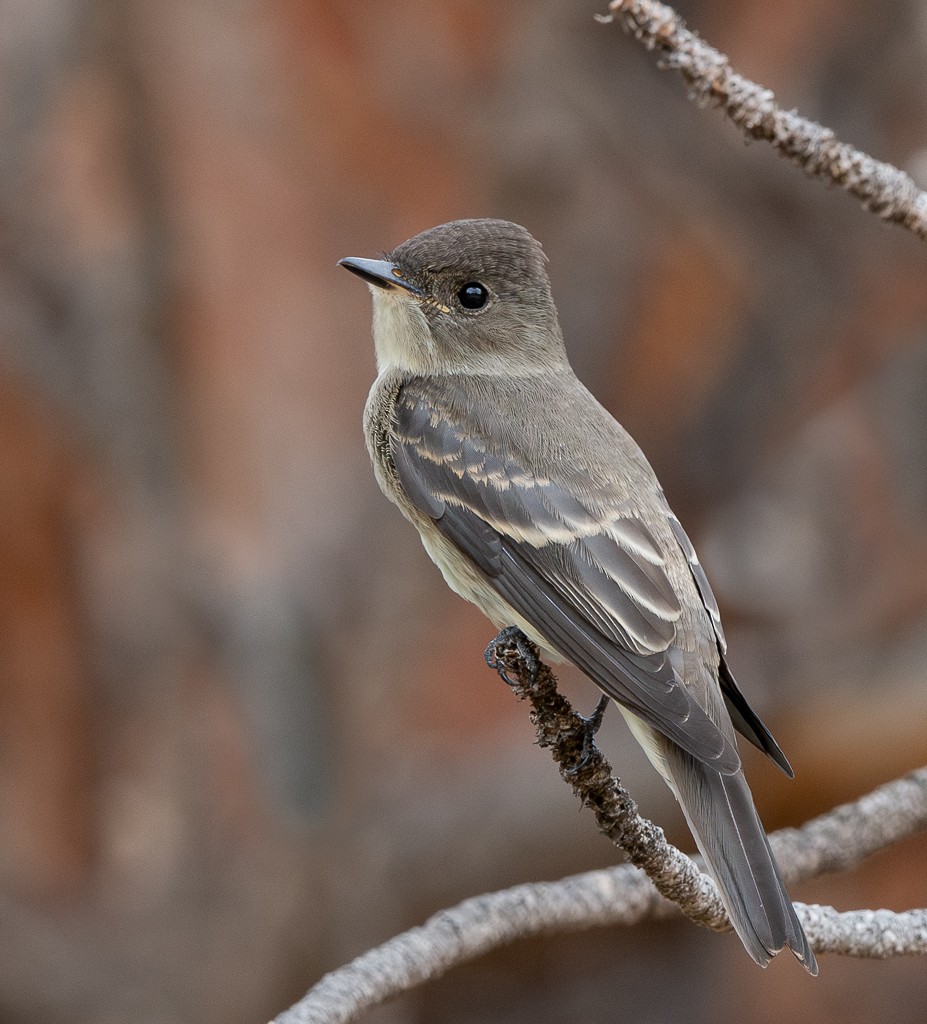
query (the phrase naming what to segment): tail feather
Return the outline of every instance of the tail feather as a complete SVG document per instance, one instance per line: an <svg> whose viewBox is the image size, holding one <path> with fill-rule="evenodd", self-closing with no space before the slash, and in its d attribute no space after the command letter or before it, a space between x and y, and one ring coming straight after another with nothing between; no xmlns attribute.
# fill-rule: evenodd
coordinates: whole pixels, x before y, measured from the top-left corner
<svg viewBox="0 0 927 1024"><path fill-rule="evenodd" d="M734 928L750 955L760 966L765 966L786 945L813 976L818 972L817 963L788 895L742 771L729 775L722 775L674 745L667 743L664 752L668 780L675 791L699 848L716 883Z"/></svg>

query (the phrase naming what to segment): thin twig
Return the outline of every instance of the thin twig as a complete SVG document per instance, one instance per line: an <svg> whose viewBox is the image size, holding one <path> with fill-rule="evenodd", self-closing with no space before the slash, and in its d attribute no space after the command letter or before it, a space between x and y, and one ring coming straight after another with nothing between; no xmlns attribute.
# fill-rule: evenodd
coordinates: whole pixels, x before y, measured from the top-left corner
<svg viewBox="0 0 927 1024"><path fill-rule="evenodd" d="M501 632L486 649L486 660L512 688L517 697L530 703L539 746L549 749L561 775L584 804L593 811L599 828L634 864L648 875L658 892L677 906L694 922L717 931L731 930L726 913L713 881L699 870L692 860L668 843L661 828L639 814L635 801L615 776L611 766L588 733L586 720L576 713L566 698L557 689L557 680L550 668L539 659L537 648L515 628Z"/></svg>
<svg viewBox="0 0 927 1024"><path fill-rule="evenodd" d="M769 141L780 153L812 175L837 184L860 200L863 206L885 220L902 225L923 239L927 239L927 193L920 190L909 176L891 164L881 162L837 139L831 130L778 106L773 93L732 70L729 59L690 30L672 8L654 0L611 0L608 14L597 19L605 24L617 19L622 28L659 56L661 66L678 71L690 86L691 96L702 105L719 106L748 138Z"/></svg>
<svg viewBox="0 0 927 1024"><path fill-rule="evenodd" d="M302 1000L276 1018L274 1024L345 1024L370 1007L439 976L452 967L526 936L568 932L608 925L632 925L646 918L674 913L676 905L660 897L643 872L628 864L568 877L556 882L528 884L471 898L430 918L425 924L401 934L324 977ZM556 689L556 680L529 643L517 633L503 634L487 650L487 658L521 698L529 699L539 743L550 749L564 777L595 813L601 828L649 872L694 921L721 930L726 924L713 882L665 840L661 830L639 816L634 802L615 779L589 735L585 722ZM830 870L848 868L875 851L927 828L927 767L811 821L799 829L788 829L770 836L785 875L793 881ZM795 904L814 951L866 958L927 954L927 909L906 911L862 910L840 913L830 907ZM675 885L673 873L679 867L681 874Z"/></svg>

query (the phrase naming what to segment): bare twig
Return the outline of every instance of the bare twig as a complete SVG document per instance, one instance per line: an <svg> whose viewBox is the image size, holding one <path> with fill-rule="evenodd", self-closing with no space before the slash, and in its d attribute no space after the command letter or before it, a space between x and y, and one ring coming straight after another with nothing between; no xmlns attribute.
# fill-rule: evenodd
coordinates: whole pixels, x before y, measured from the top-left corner
<svg viewBox="0 0 927 1024"><path fill-rule="evenodd" d="M557 690L552 672L537 659L537 651L517 633L502 634L487 650L487 658L519 695L530 701L539 743L550 749L565 778L596 815L601 829L641 865L674 903L660 897L642 871L629 865L567 877L557 882L529 884L469 899L432 917L425 924L397 936L323 978L301 1001L275 1019L275 1024L343 1024L379 1002L445 973L447 969L529 935L575 931L605 925L632 925L648 917L669 915L679 905L697 922L722 931L727 925L713 882L665 840L660 829L640 817L632 799L616 780L589 736L586 724ZM927 771L925 767L810 822L801 828L784 830L771 837L786 876L792 881L852 865L877 850L927 827ZM927 909L904 912L863 910L840 913L831 907L795 905L814 950L873 959L927 953Z"/></svg>
<svg viewBox="0 0 927 1024"><path fill-rule="evenodd" d="M670 906L659 898L642 873L627 865L568 877L557 882L527 884L469 899L430 918L425 924L398 935L323 978L299 1002L275 1018L274 1024L345 1024L377 1004L443 975L447 970L514 941L534 935L578 931L606 925L633 925ZM864 910L840 913L832 908L794 904L815 952L884 959L898 955L927 954L927 909L902 912Z"/></svg>
<svg viewBox="0 0 927 1024"><path fill-rule="evenodd" d="M686 856L666 841L663 830L639 814L636 803L614 774L610 764L589 735L586 722L557 689L556 678L547 665L540 661L537 649L517 629L503 630L487 648L486 660L512 688L518 698L530 701L539 746L550 750L562 776L582 802L594 812L599 828L612 842L626 853L630 862L645 872L661 895L679 907L685 915L700 925L720 931L730 930L726 913L713 881Z"/></svg>
<svg viewBox="0 0 927 1024"><path fill-rule="evenodd" d="M448 969L523 937L548 932L579 930L610 924L633 924L650 916L659 898L644 874L626 864L608 871L597 871L565 878L553 883L533 883L471 898L430 918L425 924L401 934L327 975L298 1003L276 1018L274 1024L333 1024L353 1020L360 1012L390 997L444 974Z"/></svg>
<svg viewBox="0 0 927 1024"><path fill-rule="evenodd" d="M615 20L649 50L657 52L662 66L679 71L691 88L691 96L702 105L720 106L748 138L769 141L780 153L812 175L836 183L860 200L863 206L885 220L902 225L923 239L927 239L927 193L920 191L909 176L890 164L881 162L837 139L832 131L791 111L784 111L776 104L773 92L750 81L732 69L728 58L690 31L672 8L654 0L613 0L609 5L610 14L597 19L605 23Z"/></svg>

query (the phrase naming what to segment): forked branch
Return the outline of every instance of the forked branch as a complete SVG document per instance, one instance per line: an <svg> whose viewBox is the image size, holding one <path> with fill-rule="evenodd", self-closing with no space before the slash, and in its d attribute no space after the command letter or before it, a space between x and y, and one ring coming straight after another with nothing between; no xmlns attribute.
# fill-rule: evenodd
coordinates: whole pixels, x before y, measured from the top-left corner
<svg viewBox="0 0 927 1024"><path fill-rule="evenodd" d="M505 631L487 648L487 660L501 673L519 698L529 700L539 744L549 749L565 779L595 814L600 827L641 869L628 865L568 877L556 882L527 884L469 899L432 917L423 925L395 937L325 977L299 1002L275 1019L274 1024L344 1024L375 1004L438 977L454 966L527 936L575 931L606 925L632 925L649 917L669 915L678 907L693 921L719 931L729 927L713 882L685 855L666 842L661 829L642 817L589 735L586 722L557 690L555 676L538 658L536 649L516 631ZM799 827L770 836L785 877L793 882L836 869L846 869L876 851L927 828L927 768L923 768ZM903 912L863 910L840 913L830 907L795 904L814 951L869 958L927 954L927 909Z"/></svg>

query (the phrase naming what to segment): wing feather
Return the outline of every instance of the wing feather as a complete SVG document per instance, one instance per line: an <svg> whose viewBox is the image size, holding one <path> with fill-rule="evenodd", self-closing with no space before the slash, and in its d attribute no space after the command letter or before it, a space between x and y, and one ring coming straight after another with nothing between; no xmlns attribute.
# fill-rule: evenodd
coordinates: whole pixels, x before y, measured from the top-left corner
<svg viewBox="0 0 927 1024"><path fill-rule="evenodd" d="M605 520L563 484L534 474L511 453L491 452L487 437L474 436L473 424L465 432L444 409L439 416L426 396L407 385L397 400L395 424L390 443L394 464L408 499L436 525L437 529L484 573L490 586L560 652L594 680L605 692L697 758L728 774L740 766L736 749L687 690L667 656L674 643L681 605L667 573L659 543L642 519L610 512Z"/></svg>
<svg viewBox="0 0 927 1024"><path fill-rule="evenodd" d="M721 624L720 611L705 572L699 561L693 545L676 517L670 514L669 520L673 533L688 561L699 594L711 620L719 649L719 681L721 692L735 728L756 747L764 752L791 778L795 775L788 760L772 734L753 709L739 688L726 660L727 644Z"/></svg>

